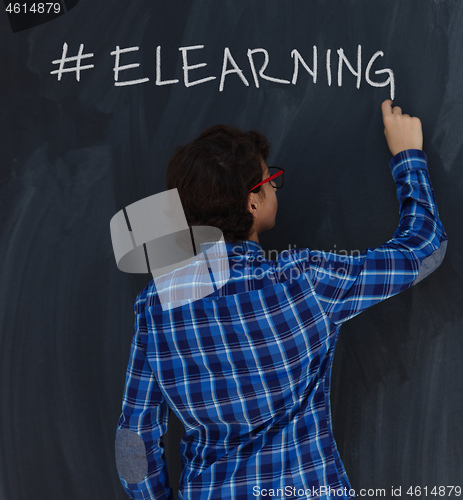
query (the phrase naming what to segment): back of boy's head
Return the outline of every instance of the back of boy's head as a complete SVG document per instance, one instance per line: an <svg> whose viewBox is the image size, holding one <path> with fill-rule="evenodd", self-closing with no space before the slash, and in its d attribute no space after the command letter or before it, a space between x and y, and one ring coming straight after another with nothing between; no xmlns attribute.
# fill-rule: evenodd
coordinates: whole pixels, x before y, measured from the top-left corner
<svg viewBox="0 0 463 500"><path fill-rule="evenodd" d="M269 143L263 135L255 131L244 132L236 128L224 125L215 125L205 130L193 141L176 149L169 162L166 174L166 189L177 188L186 218L189 225L206 225L218 227L224 235L224 239L232 243L249 238L253 225L253 217L247 208L249 189L262 180L262 171L261 158L266 160L269 153ZM260 186L253 191L263 194Z"/></svg>

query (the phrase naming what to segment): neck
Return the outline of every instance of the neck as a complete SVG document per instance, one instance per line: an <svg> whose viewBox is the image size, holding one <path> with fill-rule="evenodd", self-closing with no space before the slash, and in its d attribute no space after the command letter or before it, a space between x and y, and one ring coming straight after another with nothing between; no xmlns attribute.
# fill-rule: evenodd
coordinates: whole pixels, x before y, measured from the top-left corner
<svg viewBox="0 0 463 500"><path fill-rule="evenodd" d="M257 243L259 243L258 236L259 235L255 232L252 232L250 236L246 239L253 241Z"/></svg>

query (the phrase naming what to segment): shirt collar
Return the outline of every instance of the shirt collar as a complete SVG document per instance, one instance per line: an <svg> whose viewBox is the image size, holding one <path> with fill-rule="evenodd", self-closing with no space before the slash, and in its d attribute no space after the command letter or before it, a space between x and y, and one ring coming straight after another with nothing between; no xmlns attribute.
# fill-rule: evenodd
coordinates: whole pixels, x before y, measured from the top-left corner
<svg viewBox="0 0 463 500"><path fill-rule="evenodd" d="M242 241L239 241L235 243L225 242L227 248L227 252L229 256L246 255L259 255L263 256L264 254L262 247L259 243L251 240L246 240Z"/></svg>

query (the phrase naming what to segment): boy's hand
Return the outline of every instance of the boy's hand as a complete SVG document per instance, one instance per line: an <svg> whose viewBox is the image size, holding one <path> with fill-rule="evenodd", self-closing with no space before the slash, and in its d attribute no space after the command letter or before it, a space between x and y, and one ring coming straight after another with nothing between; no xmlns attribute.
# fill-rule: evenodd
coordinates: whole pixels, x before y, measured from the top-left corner
<svg viewBox="0 0 463 500"><path fill-rule="evenodd" d="M393 155L408 149L417 149L421 150L423 145L423 137L421 123L420 119L416 117L411 117L407 114L402 114L401 108L396 106L392 108L392 100L385 100L382 104L382 110L384 127L384 131L389 149Z"/></svg>

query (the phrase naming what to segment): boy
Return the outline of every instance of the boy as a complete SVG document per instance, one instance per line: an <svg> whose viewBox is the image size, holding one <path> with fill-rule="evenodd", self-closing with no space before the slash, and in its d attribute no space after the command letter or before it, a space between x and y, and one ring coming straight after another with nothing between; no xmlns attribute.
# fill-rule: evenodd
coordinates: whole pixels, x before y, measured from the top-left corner
<svg viewBox="0 0 463 500"><path fill-rule="evenodd" d="M160 438L166 431L169 410L174 411L186 428L181 447L183 463L179 499L243 499L267 496L286 498L353 498L351 488L332 434L329 397L331 365L341 324L374 304L414 285L440 265L446 250L446 235L439 218L428 175L420 120L405 114L388 99L381 104L386 138L392 157L390 164L396 184L401 213L399 227L391 240L354 258L300 248L280 253L276 261L264 260L258 234L273 227L278 206L276 192L283 184L283 170L266 166L269 147L263 135L222 126L208 128L197 139L176 151L167 168L167 189L177 188L189 226L210 225L222 230L226 243L231 273L227 284L206 297L164 312L152 281L137 298L135 308L136 318L121 415L116 436L116 462L122 484L131 499L172 499Z"/></svg>

